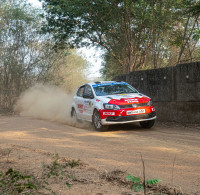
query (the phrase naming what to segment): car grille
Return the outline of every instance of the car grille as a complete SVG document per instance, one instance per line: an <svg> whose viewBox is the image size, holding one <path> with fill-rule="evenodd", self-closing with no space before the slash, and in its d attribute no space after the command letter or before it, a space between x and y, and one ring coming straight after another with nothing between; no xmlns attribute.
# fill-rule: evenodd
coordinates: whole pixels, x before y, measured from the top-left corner
<svg viewBox="0 0 200 195"><path fill-rule="evenodd" d="M115 122L131 121L135 120L146 119L151 118L157 115L156 114L155 112L154 112L150 112L152 113L146 114L135 115L129 116L110 116L106 118L106 121Z"/></svg>
<svg viewBox="0 0 200 195"><path fill-rule="evenodd" d="M134 107L135 108L147 106L147 103L140 103L136 104L129 104L123 105L119 105L120 108L133 108Z"/></svg>

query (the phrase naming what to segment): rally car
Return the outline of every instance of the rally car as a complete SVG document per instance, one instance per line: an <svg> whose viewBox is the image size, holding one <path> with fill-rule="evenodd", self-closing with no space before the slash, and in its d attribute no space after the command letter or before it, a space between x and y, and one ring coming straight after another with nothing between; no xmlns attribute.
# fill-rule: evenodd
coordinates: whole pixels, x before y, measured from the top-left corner
<svg viewBox="0 0 200 195"><path fill-rule="evenodd" d="M138 122L144 128L150 128L155 124L156 114L154 106L150 98L140 93L132 86L125 82L108 81L99 82L89 83L83 85L79 87L73 99L71 114L72 118L76 120L83 120L92 122L95 129L99 131L106 130L108 125L129 123Z"/></svg>

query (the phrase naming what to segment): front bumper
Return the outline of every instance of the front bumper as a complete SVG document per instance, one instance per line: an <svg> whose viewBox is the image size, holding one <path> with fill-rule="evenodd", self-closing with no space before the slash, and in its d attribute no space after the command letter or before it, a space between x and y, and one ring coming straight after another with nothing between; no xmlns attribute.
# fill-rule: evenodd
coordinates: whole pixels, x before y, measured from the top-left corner
<svg viewBox="0 0 200 195"><path fill-rule="evenodd" d="M130 123L143 121L154 120L156 119L156 114L154 106L148 107L150 106L143 106L145 107L136 108L132 108L116 110L99 110L100 115L101 117L101 121L102 125L123 124L126 123ZM134 111L142 111L137 114L136 113L138 112L132 113L131 112ZM142 113L143 112L145 113Z"/></svg>
<svg viewBox="0 0 200 195"><path fill-rule="evenodd" d="M117 124L121 124L130 123L143 121L154 120L156 119L156 113L154 112L152 112L148 114L133 115L131 116L113 116L113 117L111 116L101 120L102 125L108 125Z"/></svg>

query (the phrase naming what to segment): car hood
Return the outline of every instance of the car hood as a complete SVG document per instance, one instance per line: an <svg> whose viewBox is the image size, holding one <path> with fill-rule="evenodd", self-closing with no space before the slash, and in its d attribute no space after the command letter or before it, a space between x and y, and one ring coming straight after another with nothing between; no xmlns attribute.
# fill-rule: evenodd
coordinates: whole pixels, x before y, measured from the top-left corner
<svg viewBox="0 0 200 195"><path fill-rule="evenodd" d="M104 103L108 103L117 105L121 105L137 103L145 103L151 100L150 99L150 98L140 93L133 93L129 94L118 94L103 96L98 96L98 100L103 102Z"/></svg>

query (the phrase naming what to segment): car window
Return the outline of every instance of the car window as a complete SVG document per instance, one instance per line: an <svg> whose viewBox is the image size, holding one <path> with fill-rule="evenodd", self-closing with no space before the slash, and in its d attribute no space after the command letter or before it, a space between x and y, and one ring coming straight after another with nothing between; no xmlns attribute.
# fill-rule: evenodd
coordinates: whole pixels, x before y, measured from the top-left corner
<svg viewBox="0 0 200 195"><path fill-rule="evenodd" d="M120 83L121 84L113 83L109 84L105 83L107 84L93 85L93 88L97 96L111 95L114 94L131 93L137 93L137 90L133 88L133 87L125 83L126 84Z"/></svg>
<svg viewBox="0 0 200 195"><path fill-rule="evenodd" d="M92 88L88 85L86 85L85 88L84 95L91 96L93 96Z"/></svg>
<svg viewBox="0 0 200 195"><path fill-rule="evenodd" d="M83 93L84 93L85 86L83 86L79 88L77 92L77 96L82 97L83 97Z"/></svg>

